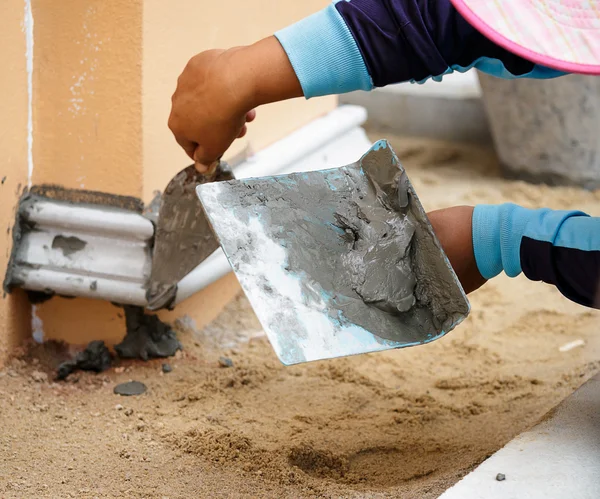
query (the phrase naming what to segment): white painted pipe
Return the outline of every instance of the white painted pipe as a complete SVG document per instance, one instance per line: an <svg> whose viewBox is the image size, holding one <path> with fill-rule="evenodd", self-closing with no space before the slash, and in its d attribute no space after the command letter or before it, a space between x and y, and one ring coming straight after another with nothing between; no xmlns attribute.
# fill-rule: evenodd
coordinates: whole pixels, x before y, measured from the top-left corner
<svg viewBox="0 0 600 499"><path fill-rule="evenodd" d="M289 171L294 164L313 154L327 145L363 124L367 118L366 110L358 106L342 106L322 117L315 120L293 133L261 151L234 169L235 176L239 179L275 175L283 171ZM228 274L232 270L223 250L219 249L193 270L179 282L175 303L178 304Z"/></svg>
<svg viewBox="0 0 600 499"><path fill-rule="evenodd" d="M81 275L67 274L61 271L54 271L50 269L28 269L22 276L19 269L14 277L18 279L22 278L27 284L27 289L44 292L50 289L57 295L85 297L110 301L114 303L118 303L141 306L147 306L146 293L144 287L137 282L102 278L96 276L92 277Z"/></svg>
<svg viewBox="0 0 600 499"><path fill-rule="evenodd" d="M109 207L104 208L79 206L74 204L59 203L51 201L35 200L23 207L28 220L42 226L58 227L76 232L89 232L99 235L121 236L130 239L145 241L153 237L154 229L152 223L141 215Z"/></svg>
<svg viewBox="0 0 600 499"><path fill-rule="evenodd" d="M339 107L333 111L313 121L251 157L246 161L234 169L235 177L239 179L274 175L282 171L292 164L311 154L352 129L363 124L368 116L364 107L348 105Z"/></svg>

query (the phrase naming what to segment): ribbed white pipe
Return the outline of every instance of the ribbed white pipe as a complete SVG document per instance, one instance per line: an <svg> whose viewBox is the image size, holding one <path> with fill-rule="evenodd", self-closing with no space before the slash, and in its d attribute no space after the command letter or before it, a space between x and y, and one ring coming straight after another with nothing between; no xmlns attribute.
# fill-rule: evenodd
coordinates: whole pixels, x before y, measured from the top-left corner
<svg viewBox="0 0 600 499"><path fill-rule="evenodd" d="M48 225L78 232L83 231L91 232L97 235L105 234L114 235L121 235L129 239L148 240L153 236L154 229L152 223L141 215L108 207L104 209L80 206L74 204L51 201L36 200L23 207L29 220L40 225Z"/></svg>
<svg viewBox="0 0 600 499"><path fill-rule="evenodd" d="M147 306L146 293L144 287L137 282L131 282L72 274L67 274L47 269L28 269L23 275L27 289L45 292L49 289L59 295L85 297L110 301L114 303ZM18 270L15 278L20 279Z"/></svg>
<svg viewBox="0 0 600 499"><path fill-rule="evenodd" d="M349 105L339 107L326 115L313 121L270 146L259 152L234 169L236 178L241 179L274 175L284 170L289 166L320 149L338 137L363 124L367 118L366 110L362 107Z"/></svg>

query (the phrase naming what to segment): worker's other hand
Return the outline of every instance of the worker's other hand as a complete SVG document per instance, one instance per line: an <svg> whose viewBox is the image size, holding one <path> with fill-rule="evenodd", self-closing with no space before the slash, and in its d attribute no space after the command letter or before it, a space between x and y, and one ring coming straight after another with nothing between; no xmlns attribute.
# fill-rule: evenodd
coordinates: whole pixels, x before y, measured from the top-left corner
<svg viewBox="0 0 600 499"><path fill-rule="evenodd" d="M198 54L191 59L178 79L176 90L172 98L172 107L168 124L177 141L194 162L199 171L204 172L221 157L235 139L243 137L247 131L246 123L253 121L257 113L251 108L251 90L248 84L240 81L232 63L238 48L227 50L211 50Z"/></svg>
<svg viewBox="0 0 600 499"><path fill-rule="evenodd" d="M477 267L473 248L472 229L472 219L474 208L470 206L458 206L430 212L428 216L436 234L466 293L470 293L483 285L486 281L481 275Z"/></svg>

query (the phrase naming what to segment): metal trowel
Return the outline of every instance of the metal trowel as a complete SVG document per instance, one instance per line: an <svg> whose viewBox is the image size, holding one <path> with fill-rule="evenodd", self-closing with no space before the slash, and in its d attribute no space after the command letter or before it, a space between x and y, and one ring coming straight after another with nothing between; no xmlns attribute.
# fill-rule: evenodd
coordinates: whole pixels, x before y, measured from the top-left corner
<svg viewBox="0 0 600 499"><path fill-rule="evenodd" d="M199 173L193 164L178 173L169 183L165 189L161 199L158 219L156 223L151 272L147 288L148 309L155 310L170 306L176 295L178 282L218 248L219 244L212 231L203 209L196 195L196 187L202 184L231 180L235 178L228 165L220 160L207 173Z"/></svg>
<svg viewBox="0 0 600 499"><path fill-rule="evenodd" d="M439 338L457 326L470 312L469 302L438 240L406 173L388 142L379 140L357 163L339 168L269 177L208 183L198 186L197 192L212 227L237 277L280 360L289 364L423 344Z"/></svg>

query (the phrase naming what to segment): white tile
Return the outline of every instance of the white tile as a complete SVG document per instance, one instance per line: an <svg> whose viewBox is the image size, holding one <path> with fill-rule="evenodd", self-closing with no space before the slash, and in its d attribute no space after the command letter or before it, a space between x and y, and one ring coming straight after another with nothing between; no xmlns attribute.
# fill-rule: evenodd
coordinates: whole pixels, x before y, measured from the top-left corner
<svg viewBox="0 0 600 499"><path fill-rule="evenodd" d="M540 423L532 429L520 435L487 460L457 484L442 495L441 499L600 499L600 375L597 375L564 401ZM497 481L495 476L499 473L505 474L505 481Z"/></svg>

